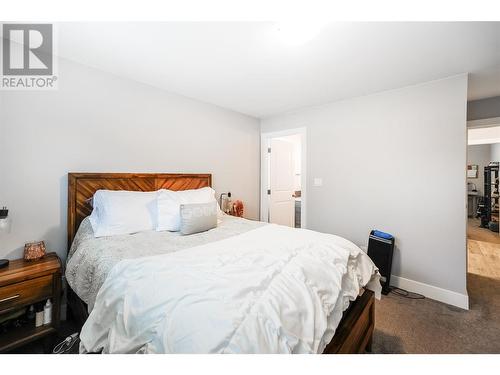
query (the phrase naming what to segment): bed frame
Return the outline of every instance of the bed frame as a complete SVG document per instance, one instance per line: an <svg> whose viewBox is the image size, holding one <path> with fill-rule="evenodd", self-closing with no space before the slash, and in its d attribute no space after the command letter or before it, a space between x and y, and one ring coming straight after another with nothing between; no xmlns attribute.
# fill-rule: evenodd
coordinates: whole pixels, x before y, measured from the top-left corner
<svg viewBox="0 0 500 375"><path fill-rule="evenodd" d="M211 187L212 183L211 174L175 174L153 173L68 173L68 252L81 221L90 214L92 210L90 200L98 189L114 190L153 191L164 188L176 191L206 187ZM374 293L368 290L364 290L363 294L356 299L345 312L333 338L325 349L324 353L329 354L337 353L341 354L360 353L371 351L372 340L375 321L375 314ZM87 305L68 287L68 303L71 314L79 325L83 325L88 316Z"/></svg>

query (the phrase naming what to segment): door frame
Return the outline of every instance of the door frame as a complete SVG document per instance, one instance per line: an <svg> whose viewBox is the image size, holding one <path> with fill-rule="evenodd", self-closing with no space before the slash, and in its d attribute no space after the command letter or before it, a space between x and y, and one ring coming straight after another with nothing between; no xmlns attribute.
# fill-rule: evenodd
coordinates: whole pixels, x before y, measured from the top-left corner
<svg viewBox="0 0 500 375"><path fill-rule="evenodd" d="M292 128L280 131L266 132L261 132L261 168L260 191L260 220L268 223L269 211L269 202L267 198L267 188L269 184L268 178L269 170L268 166L269 156L267 149L268 142L270 139L293 135L300 134L301 138L301 228L307 228L307 214L306 216L307 201L307 127L301 127L297 128Z"/></svg>

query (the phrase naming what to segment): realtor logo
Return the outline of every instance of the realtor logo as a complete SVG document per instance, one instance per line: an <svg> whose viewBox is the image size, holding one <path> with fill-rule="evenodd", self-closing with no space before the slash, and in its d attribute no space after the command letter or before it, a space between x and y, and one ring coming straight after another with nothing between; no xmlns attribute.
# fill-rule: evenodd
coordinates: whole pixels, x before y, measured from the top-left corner
<svg viewBox="0 0 500 375"><path fill-rule="evenodd" d="M4 40L3 47L3 75L52 75L52 35L52 24L3 24L3 31Z"/></svg>
<svg viewBox="0 0 500 375"><path fill-rule="evenodd" d="M2 24L2 75L0 88L7 89L50 89L55 87L55 82L58 78L54 75L54 49L53 24Z"/></svg>

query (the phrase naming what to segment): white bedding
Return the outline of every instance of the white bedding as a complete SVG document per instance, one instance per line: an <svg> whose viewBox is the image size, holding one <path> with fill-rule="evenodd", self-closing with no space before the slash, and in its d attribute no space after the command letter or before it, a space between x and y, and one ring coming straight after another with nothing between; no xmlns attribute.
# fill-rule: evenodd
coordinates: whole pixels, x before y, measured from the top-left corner
<svg viewBox="0 0 500 375"><path fill-rule="evenodd" d="M222 215L221 220L217 227L206 232L184 236L177 232L163 232L149 231L132 234L96 238L88 218L84 219L79 228L71 247L66 266L66 278L73 291L88 305L89 313L92 309L98 292L112 268L121 261L127 259L135 259L143 257L171 253L234 236L265 225L265 223L247 220L226 215Z"/></svg>
<svg viewBox="0 0 500 375"><path fill-rule="evenodd" d="M267 225L226 239L167 254L120 261L112 269L98 293L94 307L81 333L81 352L102 350L106 353L320 353L332 338L344 311L364 286L380 294L379 274L367 255L352 243L338 236L274 225Z"/></svg>

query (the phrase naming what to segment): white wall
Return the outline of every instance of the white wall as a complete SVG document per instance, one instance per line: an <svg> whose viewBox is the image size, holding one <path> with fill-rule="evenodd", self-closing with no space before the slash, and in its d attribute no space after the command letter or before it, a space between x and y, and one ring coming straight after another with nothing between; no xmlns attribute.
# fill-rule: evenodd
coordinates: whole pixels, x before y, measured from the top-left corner
<svg viewBox="0 0 500 375"><path fill-rule="evenodd" d="M16 258L21 256L24 243L31 240L45 240L50 250L56 251L63 257L66 253L67 172L172 172L213 173L214 188L219 192L231 190L234 198L244 200L246 217L257 218L259 206L259 121L254 118L176 95L63 60L59 64L59 89L55 91L18 91L2 92L3 102L0 108L0 205L5 204L11 209L12 231L9 235L0 234L0 257Z"/></svg>
<svg viewBox="0 0 500 375"><path fill-rule="evenodd" d="M491 152L490 157L491 161L493 161L500 162L500 143L496 143L491 145Z"/></svg>
<svg viewBox="0 0 500 375"><path fill-rule="evenodd" d="M491 160L491 155L492 145L488 144L482 145L469 145L467 148L467 165L478 165L478 178L467 178L467 182L470 182L475 184L478 191L482 194L484 191L484 167L488 165Z"/></svg>
<svg viewBox="0 0 500 375"><path fill-rule="evenodd" d="M343 236L358 244L366 244L371 229L380 229L394 234L397 239L397 248L394 255L393 274L411 282L413 286L432 291L431 297L466 307L466 111L467 75L461 75L446 79L307 109L261 120L261 131L265 132L307 126L308 205L307 216L308 228ZM315 177L323 177L323 187L314 187L311 183Z"/></svg>

